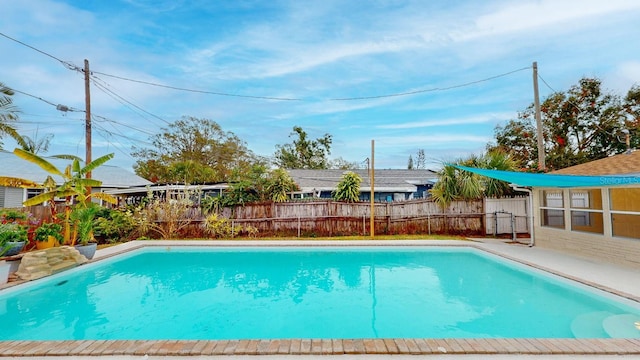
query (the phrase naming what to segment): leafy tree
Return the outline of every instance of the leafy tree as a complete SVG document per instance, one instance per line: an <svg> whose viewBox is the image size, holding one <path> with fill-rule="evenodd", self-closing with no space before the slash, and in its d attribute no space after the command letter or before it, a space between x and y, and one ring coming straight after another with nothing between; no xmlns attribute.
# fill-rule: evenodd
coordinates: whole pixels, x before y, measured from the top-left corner
<svg viewBox="0 0 640 360"><path fill-rule="evenodd" d="M274 162L278 167L286 169L325 169L329 168L330 164L328 157L332 141L332 136L327 133L323 137L313 140L309 140L305 131L300 126L294 126L290 137L297 136L292 143L281 145L276 145L276 151L274 155Z"/></svg>
<svg viewBox="0 0 640 360"><path fill-rule="evenodd" d="M14 91L6 86L2 83L0 83L0 134L10 134L8 135L16 134L16 130L11 124L15 122L18 118L18 114L19 110L13 105L13 101L11 97L14 95ZM2 147L2 142L0 142L0 150Z"/></svg>
<svg viewBox="0 0 640 360"><path fill-rule="evenodd" d="M286 170L282 169L268 170L264 165L255 165L250 171L244 174L244 176L230 183L229 188L225 191L221 197L210 197L203 199L203 210L207 213L217 212L224 207L242 205L246 203L264 201L285 202L288 198L288 193L299 190L298 186L290 176Z"/></svg>
<svg viewBox="0 0 640 360"><path fill-rule="evenodd" d="M408 164L406 169L426 169L426 158L424 149L418 149L417 153L416 154L416 158L415 162L411 154L409 157Z"/></svg>
<svg viewBox="0 0 640 360"><path fill-rule="evenodd" d="M140 148L134 147L133 156L138 159L134 167L136 174L154 182L182 182L189 183L220 182L229 180L235 171L248 171L254 163L265 163L265 160L260 158L251 152L243 141L231 132L224 132L219 124L211 120L191 117L183 117L151 138L152 148Z"/></svg>
<svg viewBox="0 0 640 360"><path fill-rule="evenodd" d="M537 139L535 122L532 117L519 112L517 120L509 120L505 126L498 125L495 129L495 136L497 144L488 146L488 150L499 150L505 152L510 152L521 168L530 168L537 165L538 152L537 149Z"/></svg>
<svg viewBox="0 0 640 360"><path fill-rule="evenodd" d="M630 147L633 148L640 146L640 85L636 85L630 89L624 99L623 106L623 113L626 129L628 129L630 133Z"/></svg>
<svg viewBox="0 0 640 360"><path fill-rule="evenodd" d="M417 154L415 168L418 169L426 169L426 158L424 149L418 149Z"/></svg>
<svg viewBox="0 0 640 360"><path fill-rule="evenodd" d="M231 206L242 205L249 202L267 201L266 190L269 184L269 171L266 166L260 164L256 164L247 171L243 173L236 172L233 177L232 181L228 190L223 195L222 206Z"/></svg>
<svg viewBox="0 0 640 360"><path fill-rule="evenodd" d="M618 96L603 92L601 88L601 81L597 79L584 78L566 92L558 92L551 95L542 102L541 107L546 165L548 169L558 169L594 160L625 151L626 147L621 130L628 128L631 132L631 142L636 145L640 140L637 126L640 95L640 91L637 86L631 89L624 100ZM537 163L537 136L533 104L518 115L518 119L510 120L504 127L498 126L495 131L496 144L489 144L488 149L499 149L513 153L521 168L534 168Z"/></svg>
<svg viewBox="0 0 640 360"><path fill-rule="evenodd" d="M360 192L360 186L362 179L359 175L353 172L349 171L344 173L341 179L332 195L333 199L337 201L355 202L359 200Z"/></svg>
<svg viewBox="0 0 640 360"><path fill-rule="evenodd" d="M361 168L361 164L357 162L351 162L346 160L341 157L336 158L330 161L330 168L333 169L348 170Z"/></svg>

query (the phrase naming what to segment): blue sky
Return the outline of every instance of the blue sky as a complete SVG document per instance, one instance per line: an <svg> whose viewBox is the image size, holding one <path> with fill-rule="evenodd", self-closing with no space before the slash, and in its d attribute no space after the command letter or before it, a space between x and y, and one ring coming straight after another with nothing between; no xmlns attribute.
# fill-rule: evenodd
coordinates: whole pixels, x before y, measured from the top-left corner
<svg viewBox="0 0 640 360"><path fill-rule="evenodd" d="M359 163L369 157L375 139L375 168L406 168L409 156L424 148L430 168L438 168L443 161L480 153L493 138L495 126L513 118L533 101L532 63L537 60L540 75L549 86L540 82L541 99L556 90L566 90L584 76L601 78L605 90L621 95L640 82L640 0L558 0L482 1L322 0L304 1L112 0L108 1L0 0L0 32L80 68L87 58L97 82L91 88L93 126L93 158L112 152L116 155L108 164L132 169L131 146L146 146L149 138L183 115L212 119L244 140L258 155L271 156L277 144L289 143L292 126L301 126L313 139L329 132L333 137L332 156ZM56 104L84 110L84 74L70 70L54 59L0 35L0 83ZM76 154L84 158L84 113L76 112L62 113L46 102L18 93L13 100L22 111L18 131L31 137L54 134L49 154ZM175 87L242 96L228 96L182 91L123 80L105 74ZM12 150L15 144L5 139L5 149ZM385 96L412 92L416 94L397 96ZM272 100L261 97L295 100Z"/></svg>

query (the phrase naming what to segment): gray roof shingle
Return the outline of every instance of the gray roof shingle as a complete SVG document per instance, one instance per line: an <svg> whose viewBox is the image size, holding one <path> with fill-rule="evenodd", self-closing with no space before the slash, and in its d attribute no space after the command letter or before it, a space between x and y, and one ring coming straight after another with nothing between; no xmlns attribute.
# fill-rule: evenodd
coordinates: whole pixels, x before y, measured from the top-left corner
<svg viewBox="0 0 640 360"><path fill-rule="evenodd" d="M437 178L437 174L431 170L415 169L411 170L405 169L376 169L374 173L374 185L377 190L382 191L389 191L410 192L415 191L416 185L425 184L434 184ZM370 189L370 182L368 170L364 169L345 170L335 169L314 170L300 169L287 170L296 183L304 190L316 189L317 190L334 190L345 172L350 171L354 172L362 178L361 189Z"/></svg>

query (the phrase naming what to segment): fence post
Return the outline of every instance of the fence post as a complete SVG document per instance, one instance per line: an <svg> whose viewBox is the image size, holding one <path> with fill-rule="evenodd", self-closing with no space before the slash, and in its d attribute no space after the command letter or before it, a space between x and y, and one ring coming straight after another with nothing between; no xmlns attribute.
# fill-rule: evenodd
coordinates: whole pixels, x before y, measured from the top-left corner
<svg viewBox="0 0 640 360"><path fill-rule="evenodd" d="M428 230L428 234L431 235L431 228L430 217L430 213L427 213Z"/></svg>
<svg viewBox="0 0 640 360"><path fill-rule="evenodd" d="M300 215L298 215L298 238L300 238L301 234L301 222Z"/></svg>
<svg viewBox="0 0 640 360"><path fill-rule="evenodd" d="M234 221L232 219L231 226L231 237L234 238L234 234L235 232L234 227L235 229L234 225Z"/></svg>

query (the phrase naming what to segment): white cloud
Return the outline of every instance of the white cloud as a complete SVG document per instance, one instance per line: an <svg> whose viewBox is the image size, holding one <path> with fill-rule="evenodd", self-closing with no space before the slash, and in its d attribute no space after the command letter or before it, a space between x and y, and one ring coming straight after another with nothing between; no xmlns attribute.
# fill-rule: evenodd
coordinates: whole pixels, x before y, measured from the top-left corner
<svg viewBox="0 0 640 360"><path fill-rule="evenodd" d="M565 31L574 29L576 25L585 26L594 26L600 21L607 21L608 14L640 9L640 2L632 0L609 0L605 1L597 0L564 1L550 0L543 0L541 1L530 1L506 2L507 6L477 17L473 31L467 31L456 35L456 40L468 40L480 37L495 36L501 36L524 31L535 31L540 28L545 32Z"/></svg>
<svg viewBox="0 0 640 360"><path fill-rule="evenodd" d="M379 125L375 128L384 129L412 129L430 127L458 125L473 124L480 124L501 121L513 117L514 113L489 113L456 118L436 119L431 119L414 122L409 122L394 124Z"/></svg>

